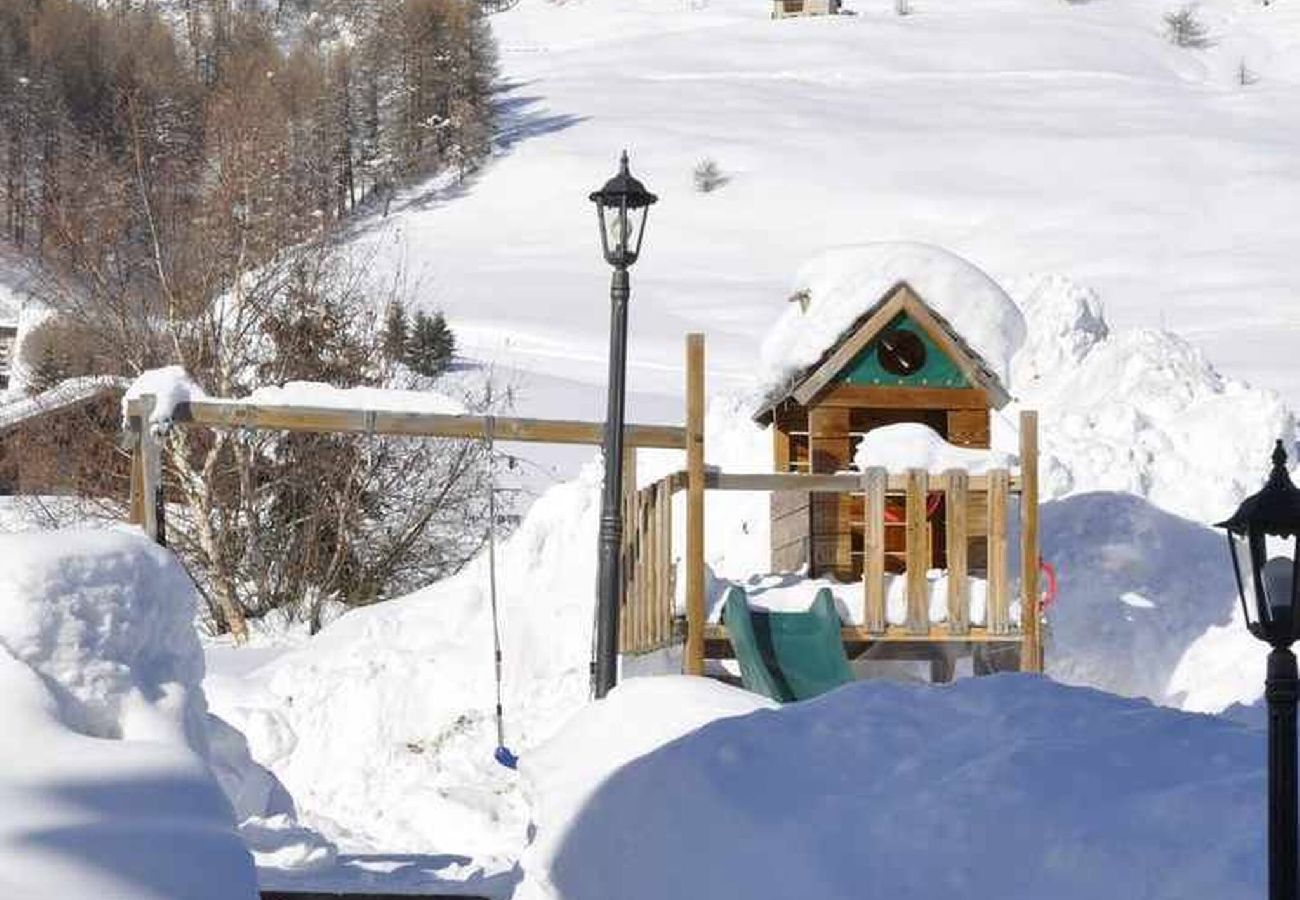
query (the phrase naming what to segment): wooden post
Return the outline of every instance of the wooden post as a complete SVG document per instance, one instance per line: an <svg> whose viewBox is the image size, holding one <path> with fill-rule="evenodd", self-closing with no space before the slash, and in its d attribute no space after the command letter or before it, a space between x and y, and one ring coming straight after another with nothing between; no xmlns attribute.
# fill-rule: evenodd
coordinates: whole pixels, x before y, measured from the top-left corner
<svg viewBox="0 0 1300 900"><path fill-rule="evenodd" d="M931 559L927 511L928 476L926 471L921 469L910 469L907 474L906 509L907 624L907 630L914 634L929 634L929 595L928 572Z"/></svg>
<svg viewBox="0 0 1300 900"><path fill-rule="evenodd" d="M705 616L704 579L704 378L705 350L703 333L690 333L686 340L686 394L687 509L685 562L686 578L687 636L684 658L685 673L691 675L702 675L704 670L704 636Z"/></svg>
<svg viewBox="0 0 1300 900"><path fill-rule="evenodd" d="M1043 672L1043 649L1040 624L1039 535L1039 474L1038 417L1036 411L1025 410L1020 413L1021 513L1021 624L1023 640L1021 658L1022 671Z"/></svg>
<svg viewBox="0 0 1300 900"><path fill-rule="evenodd" d="M144 470L141 420L137 417L132 417L130 421L131 438L130 495L128 514L128 523L143 527L145 520Z"/></svg>
<svg viewBox="0 0 1300 900"><path fill-rule="evenodd" d="M142 521L145 533L151 540L158 541L160 533L159 515L161 506L159 499L161 488L161 450L158 437L154 432L150 421L157 399L152 395L145 395L142 399L140 440Z"/></svg>
<svg viewBox="0 0 1300 900"><path fill-rule="evenodd" d="M669 480L659 482L657 507L659 512L659 527L660 532L659 547L660 551L659 564L659 625L658 644L665 647L671 640L675 601L675 569L673 561L672 522L672 505L673 491Z"/></svg>
<svg viewBox="0 0 1300 900"><path fill-rule="evenodd" d="M987 612L987 628L991 634L1008 634L1011 629L1009 617L1007 508L1009 491L1009 472L1004 469L991 471L989 478L988 500L989 508Z"/></svg>
<svg viewBox="0 0 1300 900"><path fill-rule="evenodd" d="M954 469L947 472L946 502L946 552L948 575L948 629L953 634L964 635L969 633L970 626L969 580L968 575L968 531L967 522L969 495L968 486L968 473L964 470Z"/></svg>
<svg viewBox="0 0 1300 900"><path fill-rule="evenodd" d="M885 469L878 467L869 467L862 476L864 495L864 560L863 564L864 598L864 626L872 633L884 633L887 626L885 600L885 538L884 513L887 473Z"/></svg>

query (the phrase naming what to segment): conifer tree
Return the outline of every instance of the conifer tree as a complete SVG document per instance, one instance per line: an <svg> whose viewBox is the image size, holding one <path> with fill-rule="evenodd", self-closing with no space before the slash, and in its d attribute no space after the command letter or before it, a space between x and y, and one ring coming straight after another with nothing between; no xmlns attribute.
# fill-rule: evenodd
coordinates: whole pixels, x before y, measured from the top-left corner
<svg viewBox="0 0 1300 900"><path fill-rule="evenodd" d="M431 316L419 310L413 319L406 351L405 362L412 371L430 378L436 378L446 371L452 360L455 349L455 338L442 313L438 312Z"/></svg>

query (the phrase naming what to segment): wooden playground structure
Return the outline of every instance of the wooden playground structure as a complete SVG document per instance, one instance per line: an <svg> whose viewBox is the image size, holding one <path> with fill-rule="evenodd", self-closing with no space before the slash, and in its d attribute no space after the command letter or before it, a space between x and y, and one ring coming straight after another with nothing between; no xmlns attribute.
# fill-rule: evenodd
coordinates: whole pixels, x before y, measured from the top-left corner
<svg viewBox="0 0 1300 900"><path fill-rule="evenodd" d="M955 658L974 656L977 672L1005 668L1041 671L1036 414L1024 411L1020 417L1020 475L1002 469L974 476L963 470L890 472L874 466L859 474L826 474L814 472L730 473L705 468L705 343L701 333L686 337L685 426L627 424L624 434L629 455L624 478L624 562L620 650L635 655L681 643L685 673L705 675L707 662L732 656L725 627L706 622L705 569L705 492L785 492L835 500L835 509L861 509L861 577L865 621L842 626L842 637L851 656L874 650L874 658L930 659L936 679L950 679ZM241 400L211 398L179 403L171 412L171 426L600 445L604 425L594 422L259 404ZM165 532L161 436L149 425L157 399L142 395L127 403L128 439L132 450L130 519L155 539ZM886 613L886 574L928 571L937 557L936 540L949 576L944 623L932 623L927 578L907 579L905 622L889 624ZM685 450L685 469L639 489L635 480L636 447ZM673 497L685 493L685 539L679 563L684 579L684 615L676 610L678 559L674 549ZM987 613L982 622L971 621L972 548L987 582ZM1019 496L1019 573L1013 572L1009 550L1011 500ZM935 497L943 498L943 529L931 527ZM1020 617L1012 616L1012 591L1018 574Z"/></svg>

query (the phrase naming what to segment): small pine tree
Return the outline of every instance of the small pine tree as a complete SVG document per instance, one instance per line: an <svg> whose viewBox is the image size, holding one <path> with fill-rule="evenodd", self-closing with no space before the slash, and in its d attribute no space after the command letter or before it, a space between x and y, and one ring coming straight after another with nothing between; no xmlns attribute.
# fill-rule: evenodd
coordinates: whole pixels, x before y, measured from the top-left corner
<svg viewBox="0 0 1300 900"><path fill-rule="evenodd" d="M455 350L455 338L442 313L438 312L431 316L421 311L414 316L407 342L404 362L412 371L430 378L436 378L446 371L453 358Z"/></svg>
<svg viewBox="0 0 1300 900"><path fill-rule="evenodd" d="M387 360L395 362L404 358L409 337L409 331L406 313L404 306L400 301L394 301L388 308L386 315L382 339L382 352Z"/></svg>
<svg viewBox="0 0 1300 900"><path fill-rule="evenodd" d="M693 179L697 191L704 193L709 193L724 185L728 179L721 171L716 161L711 158L703 158L696 166L693 171Z"/></svg>
<svg viewBox="0 0 1300 900"><path fill-rule="evenodd" d="M1168 39L1177 46L1198 49L1207 47L1210 43L1206 26L1197 18L1195 5L1190 4L1165 14L1164 19Z"/></svg>

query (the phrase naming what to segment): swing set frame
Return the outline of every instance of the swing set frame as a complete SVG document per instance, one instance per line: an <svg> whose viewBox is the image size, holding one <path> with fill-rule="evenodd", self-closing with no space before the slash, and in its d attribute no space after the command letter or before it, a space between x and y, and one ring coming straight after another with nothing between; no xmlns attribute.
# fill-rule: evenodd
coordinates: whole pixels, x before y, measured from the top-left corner
<svg viewBox="0 0 1300 900"><path fill-rule="evenodd" d="M966 493L987 495L992 603L984 626L970 624L967 573L950 579L949 624L931 627L925 609L923 578L909 584L908 623L902 628L884 623L883 536L863 581L868 622L843 628L846 644L888 644L897 658L914 651L924 658L952 661L954 649L1016 649L1021 670L1043 670L1038 552L1037 417L1032 411L1021 414L1022 474L1013 476L1004 470L980 477L957 470L928 478L923 470L897 474L874 468L860 475L734 474L704 469L705 335L691 332L685 339L685 425L626 424L623 491L625 512L621 651L633 654L680 642L684 645L682 668L686 674L704 675L706 659L731 655L724 629L706 622L705 579L705 489L768 492L790 490L864 494L883 524L885 491L900 492L907 499L909 560L922 568L929 551L923 535L928 491L945 491L950 510L967 510ZM252 429L329 434L358 434L600 446L605 424L591 421L385 411L379 409L260 404L244 400L204 398L177 403L169 421L174 428ZM165 543L162 436L149 426L158 398L143 394L126 403L127 441L132 453L129 521L142 527L152 540ZM1007 560L1007 499L1020 494L1020 556L1026 563L1020 573L1021 615L1018 623L1008 615L1011 578ZM637 448L685 450L685 469L638 491L635 476ZM684 621L675 614L675 559L671 551L673 494L685 492Z"/></svg>

